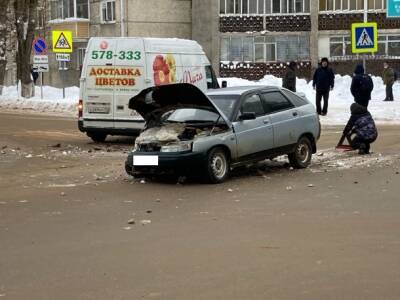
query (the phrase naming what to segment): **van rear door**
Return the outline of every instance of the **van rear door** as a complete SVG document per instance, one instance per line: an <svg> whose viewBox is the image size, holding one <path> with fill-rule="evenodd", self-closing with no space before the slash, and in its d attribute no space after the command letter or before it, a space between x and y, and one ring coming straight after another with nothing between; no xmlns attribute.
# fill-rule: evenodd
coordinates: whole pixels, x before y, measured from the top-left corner
<svg viewBox="0 0 400 300"><path fill-rule="evenodd" d="M85 81L86 99L84 99L84 112L83 114L85 127L106 128L113 128L114 126L113 118L114 112L113 106L114 98L114 87L109 84L109 79L114 70L114 58L113 54L116 47L116 40L112 39L92 39L89 45L86 59L87 61L86 69L82 70L85 72Z"/></svg>
<svg viewBox="0 0 400 300"><path fill-rule="evenodd" d="M114 127L120 129L142 129L144 120L136 111L129 109L129 100L145 88L145 69L144 65L145 61L145 56L143 43L143 39L137 38L117 39L119 40L114 53L115 61L115 69L113 85L114 85Z"/></svg>

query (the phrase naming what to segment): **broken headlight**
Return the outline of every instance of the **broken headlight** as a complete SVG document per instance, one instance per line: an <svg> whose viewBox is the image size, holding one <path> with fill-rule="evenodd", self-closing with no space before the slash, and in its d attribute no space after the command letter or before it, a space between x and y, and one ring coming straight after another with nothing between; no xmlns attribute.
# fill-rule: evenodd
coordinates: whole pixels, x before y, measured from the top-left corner
<svg viewBox="0 0 400 300"><path fill-rule="evenodd" d="M162 146L161 148L161 152L182 152L191 151L192 149L192 142L178 142L180 143L176 143Z"/></svg>

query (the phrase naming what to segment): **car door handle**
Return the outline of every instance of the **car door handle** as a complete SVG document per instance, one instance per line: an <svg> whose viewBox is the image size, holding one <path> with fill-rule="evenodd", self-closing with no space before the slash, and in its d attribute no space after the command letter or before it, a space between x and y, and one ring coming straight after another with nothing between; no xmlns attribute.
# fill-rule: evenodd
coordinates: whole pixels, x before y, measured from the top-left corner
<svg viewBox="0 0 400 300"><path fill-rule="evenodd" d="M294 117L298 116L298 113L297 112L293 112L292 114Z"/></svg>
<svg viewBox="0 0 400 300"><path fill-rule="evenodd" d="M263 122L265 124L269 124L269 120L268 119L264 119Z"/></svg>

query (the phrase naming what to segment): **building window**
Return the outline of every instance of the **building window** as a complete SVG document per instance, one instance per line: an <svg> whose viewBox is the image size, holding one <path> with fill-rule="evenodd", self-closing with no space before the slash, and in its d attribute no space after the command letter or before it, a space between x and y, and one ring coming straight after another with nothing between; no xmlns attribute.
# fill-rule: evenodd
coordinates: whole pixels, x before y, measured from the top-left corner
<svg viewBox="0 0 400 300"><path fill-rule="evenodd" d="M253 14L282 14L305 13L310 13L310 0L220 0L220 14L240 14L238 15L246 14L244 15Z"/></svg>
<svg viewBox="0 0 400 300"><path fill-rule="evenodd" d="M277 36L279 35L266 37L262 36L248 37L250 36L239 36L223 37L221 40L221 61L250 62L270 62L281 61L302 60L306 60L310 59L309 50L309 35L299 35Z"/></svg>
<svg viewBox="0 0 400 300"><path fill-rule="evenodd" d="M400 35L386 35L380 34L378 37L378 52L375 53L375 55L387 57L400 57ZM350 36L334 36L330 38L330 58L341 58L356 55L352 53L351 42Z"/></svg>
<svg viewBox="0 0 400 300"><path fill-rule="evenodd" d="M351 42L350 36L333 36L335 37L330 37L330 57L340 57L352 55L352 51Z"/></svg>
<svg viewBox="0 0 400 300"><path fill-rule="evenodd" d="M77 55L78 55L77 60L78 63L77 68L79 70L81 70L83 65L84 60L86 51L86 48L78 48Z"/></svg>
<svg viewBox="0 0 400 300"><path fill-rule="evenodd" d="M319 0L319 11L355 11L364 10L364 0ZM368 0L368 4L367 10L382 10L386 8L386 0Z"/></svg>
<svg viewBox="0 0 400 300"><path fill-rule="evenodd" d="M51 0L50 7L51 5L51 19L63 19L74 18L89 19L89 0Z"/></svg>
<svg viewBox="0 0 400 300"><path fill-rule="evenodd" d="M64 71L68 70L69 69L68 67L68 63L64 61L60 61L58 62L59 70Z"/></svg>
<svg viewBox="0 0 400 300"><path fill-rule="evenodd" d="M105 0L107 1L102 1L101 6L101 10L102 22L105 23L111 22L115 22L115 0Z"/></svg>

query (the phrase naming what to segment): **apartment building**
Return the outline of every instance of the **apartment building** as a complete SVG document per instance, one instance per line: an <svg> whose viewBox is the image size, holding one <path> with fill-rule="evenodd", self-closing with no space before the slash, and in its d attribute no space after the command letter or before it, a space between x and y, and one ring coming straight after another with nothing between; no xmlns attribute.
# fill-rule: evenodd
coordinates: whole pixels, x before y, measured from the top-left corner
<svg viewBox="0 0 400 300"><path fill-rule="evenodd" d="M260 79L266 74L282 75L286 67L287 62L294 60L298 62L300 76L310 78L312 71L321 57L329 57L336 72L343 74L351 74L355 65L362 60L362 56L351 54L351 23L363 22L364 0L220 0L220 6L219 16L220 22L220 75L240 77L251 79ZM378 26L378 52L367 56L367 71L376 74L381 74L383 60L388 60L398 68L400 64L400 19L391 19L386 17L386 0L367 0L368 21L377 22Z"/></svg>

